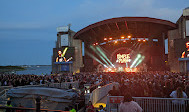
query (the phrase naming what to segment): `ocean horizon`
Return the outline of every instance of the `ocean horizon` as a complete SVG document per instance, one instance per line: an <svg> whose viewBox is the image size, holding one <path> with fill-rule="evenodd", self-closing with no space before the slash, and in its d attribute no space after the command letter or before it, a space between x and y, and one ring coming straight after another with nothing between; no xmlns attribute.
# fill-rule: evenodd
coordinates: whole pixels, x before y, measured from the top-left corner
<svg viewBox="0 0 189 112"><path fill-rule="evenodd" d="M15 71L16 74L23 75L28 75L26 74L35 75L50 75L52 71L52 66L50 65L18 65L25 68L25 70L19 71Z"/></svg>

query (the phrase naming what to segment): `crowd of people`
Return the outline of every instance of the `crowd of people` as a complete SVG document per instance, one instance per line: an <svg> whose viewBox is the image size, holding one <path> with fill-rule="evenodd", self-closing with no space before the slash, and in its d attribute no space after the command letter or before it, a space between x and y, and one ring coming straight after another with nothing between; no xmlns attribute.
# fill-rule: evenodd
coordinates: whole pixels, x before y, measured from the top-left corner
<svg viewBox="0 0 189 112"><path fill-rule="evenodd" d="M79 81L80 85L80 89L81 88L85 87L82 85L86 84L90 84L93 85L102 82L101 86L102 85L105 85L112 82L118 82L119 86L113 94L116 95L122 95L127 91L128 91L133 95L131 96L140 97L170 97L171 92L175 90L179 87L186 92L187 96L189 96L189 79L188 75L181 73L161 72L146 72L126 73L113 73L109 72L105 73L98 73L92 72L94 73L79 73L74 75L69 73L67 74L47 75L26 75L6 74L0 74L0 86L11 86L15 87L19 86L32 85L42 84L53 83L59 83L68 82Z"/></svg>
<svg viewBox="0 0 189 112"><path fill-rule="evenodd" d="M22 75L11 74L3 73L5 74L0 74L0 86L11 86L15 87L19 86L32 85L37 85L41 84L54 83L71 82L78 80L78 78L69 74L62 75L58 74L60 75L32 75L34 74Z"/></svg>
<svg viewBox="0 0 189 112"><path fill-rule="evenodd" d="M169 98L172 91L176 90L179 87L186 92L187 96L189 96L189 79L188 75L180 73L162 72L145 72L141 73L105 73L107 74L102 76L104 76L103 79L106 82L118 82L120 86L117 88L117 92L114 93L114 95L125 95L123 94L129 91L132 95L132 96L139 97L164 97Z"/></svg>
<svg viewBox="0 0 189 112"><path fill-rule="evenodd" d="M104 73L90 72L86 72L74 74L74 75L69 73L65 74L47 75L27 75L5 74L0 74L0 86L11 86L15 87L19 86L44 84L53 83L59 83L68 82L79 81L79 85L80 89L85 89L83 84L89 84L93 85L97 84L101 82L101 86L114 82L116 82L120 84L108 93L111 95L116 96L122 95L123 96L127 93L129 92L133 97L160 97L164 98L175 97L174 94L178 92L176 91L182 91L179 93L185 92L186 94L185 96L181 95L178 97L188 97L189 95L189 77L187 74L181 73L174 73L165 71L157 72L153 72L155 71L151 72L142 72L130 73L108 72ZM91 91L95 89L96 88L91 88L90 87Z"/></svg>
<svg viewBox="0 0 189 112"><path fill-rule="evenodd" d="M118 87L114 86L112 90L109 91L109 95L114 96L125 96L126 94L127 98L128 98L128 94L132 96L133 97L152 97L171 98L187 98L189 95L189 77L187 74L181 73L175 73L164 71L159 72L155 71L157 72L146 72L126 73L110 73L112 72L106 73L98 73L97 76L100 77L101 75L103 83L106 84L113 82L117 82L119 85ZM141 108L136 105L136 106L141 112ZM120 105L121 106L119 110L124 108L123 105L122 106ZM136 104L133 102L128 101L131 102L129 104L131 103ZM127 101L128 99L126 99L123 101ZM121 111L119 112L123 112L125 111ZM126 102L127 105L128 102ZM125 104L125 103L123 103L121 104Z"/></svg>

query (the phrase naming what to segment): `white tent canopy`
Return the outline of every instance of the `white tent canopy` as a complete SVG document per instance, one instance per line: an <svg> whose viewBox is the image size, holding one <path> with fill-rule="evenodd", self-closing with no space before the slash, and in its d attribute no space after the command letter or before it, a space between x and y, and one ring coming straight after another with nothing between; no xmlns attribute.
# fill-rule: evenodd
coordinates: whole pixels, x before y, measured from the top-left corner
<svg viewBox="0 0 189 112"><path fill-rule="evenodd" d="M39 87L28 87L24 88L15 88L11 89L7 92L7 96L10 97L13 105L18 106L19 102L20 103L25 107L35 107L35 101L36 97L40 96L41 98L41 108L54 109L59 109L64 110L65 106L67 106L72 103L73 103L76 98L77 98L78 94L75 92L71 90L64 90L55 88ZM61 106L57 106L60 105L61 103Z"/></svg>

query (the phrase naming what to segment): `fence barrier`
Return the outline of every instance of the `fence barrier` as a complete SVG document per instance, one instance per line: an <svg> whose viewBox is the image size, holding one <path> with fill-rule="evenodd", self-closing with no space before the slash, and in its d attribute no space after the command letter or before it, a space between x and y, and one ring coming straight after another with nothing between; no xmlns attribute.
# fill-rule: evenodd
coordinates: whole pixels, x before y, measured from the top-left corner
<svg viewBox="0 0 189 112"><path fill-rule="evenodd" d="M107 96L108 92L113 88L113 86L117 84L118 83L113 83L115 82L111 83L101 87L102 88L97 88L93 91L92 92L91 97L90 95L90 100L94 106L94 104L95 104L103 98Z"/></svg>
<svg viewBox="0 0 189 112"><path fill-rule="evenodd" d="M148 97L133 97L133 100L139 104L143 110L143 112L185 112L186 108L189 108L189 99L185 98L164 98ZM123 100L123 96L108 96L107 103L107 108L108 112L118 112L120 102Z"/></svg>

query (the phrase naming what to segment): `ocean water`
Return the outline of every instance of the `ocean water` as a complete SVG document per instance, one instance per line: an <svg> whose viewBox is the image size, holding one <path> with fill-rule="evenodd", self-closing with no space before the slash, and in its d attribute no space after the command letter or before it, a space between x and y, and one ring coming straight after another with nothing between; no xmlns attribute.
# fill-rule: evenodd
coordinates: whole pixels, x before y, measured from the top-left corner
<svg viewBox="0 0 189 112"><path fill-rule="evenodd" d="M20 75L24 74L24 75L28 74L41 75L50 75L52 70L52 66L50 65L30 65L32 66L26 65L28 66L24 66L26 70L20 71L16 71L16 74L20 74Z"/></svg>

